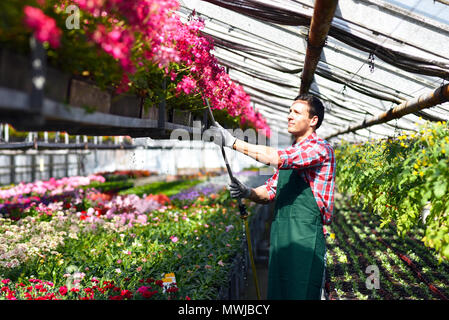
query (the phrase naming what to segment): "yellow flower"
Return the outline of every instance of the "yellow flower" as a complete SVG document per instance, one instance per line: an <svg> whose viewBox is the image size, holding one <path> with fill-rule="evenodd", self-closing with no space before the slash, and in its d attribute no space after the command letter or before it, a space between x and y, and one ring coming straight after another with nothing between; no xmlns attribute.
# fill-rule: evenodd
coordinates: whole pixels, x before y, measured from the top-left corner
<svg viewBox="0 0 449 320"><path fill-rule="evenodd" d="M418 164L414 164L414 168L417 169L419 168ZM418 161L419 161L419 160L418 159Z"/></svg>
<svg viewBox="0 0 449 320"><path fill-rule="evenodd" d="M331 233L330 236L331 239L335 239L335 234L333 233Z"/></svg>
<svg viewBox="0 0 449 320"><path fill-rule="evenodd" d="M418 174L417 171L414 170L413 173L413 175L417 175Z"/></svg>
<svg viewBox="0 0 449 320"><path fill-rule="evenodd" d="M419 174L421 178L424 174L423 171L420 171Z"/></svg>

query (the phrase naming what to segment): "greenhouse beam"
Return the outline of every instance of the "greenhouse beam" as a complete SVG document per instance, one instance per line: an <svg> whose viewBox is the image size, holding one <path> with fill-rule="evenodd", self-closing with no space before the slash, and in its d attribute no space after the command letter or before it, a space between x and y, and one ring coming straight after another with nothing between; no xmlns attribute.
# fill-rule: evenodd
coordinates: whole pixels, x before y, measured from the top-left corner
<svg viewBox="0 0 449 320"><path fill-rule="evenodd" d="M302 70L301 79L300 94L304 94L308 92L313 79L313 76L317 67L321 54L323 48L325 44L326 38L331 25L331 22L334 16L336 7L338 2L337 0L317 0L315 3L314 12L311 21L309 32L307 39L307 45L303 71Z"/></svg>
<svg viewBox="0 0 449 320"><path fill-rule="evenodd" d="M333 134L325 138L327 140L342 134L353 132L378 124L386 123L391 120L400 118L408 114L417 112L423 109L429 108L445 102L449 102L449 84L440 87L430 93L426 93L416 98L406 101L395 107L375 117L366 120L359 124Z"/></svg>

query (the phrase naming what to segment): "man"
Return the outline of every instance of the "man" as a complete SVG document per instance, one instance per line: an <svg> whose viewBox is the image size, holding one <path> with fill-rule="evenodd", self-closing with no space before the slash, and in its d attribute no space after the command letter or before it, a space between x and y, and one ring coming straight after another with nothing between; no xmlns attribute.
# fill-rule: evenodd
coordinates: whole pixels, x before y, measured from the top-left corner
<svg viewBox="0 0 449 320"><path fill-rule="evenodd" d="M236 138L218 124L210 128L214 135L221 136L223 145L245 154L263 163L277 167L276 172L265 184L256 188L250 188L236 179L229 185L232 198L247 198L258 203L267 203L275 200L275 210L270 232L270 244L267 299L320 299L324 281L325 251L324 224L330 224L332 218L334 198L335 162L334 151L330 144L317 136L316 131L321 125L324 115L324 107L319 99L306 93L295 98L288 115L288 132L294 136L294 144L280 151L268 146L250 144ZM215 143L220 144L220 138Z"/></svg>

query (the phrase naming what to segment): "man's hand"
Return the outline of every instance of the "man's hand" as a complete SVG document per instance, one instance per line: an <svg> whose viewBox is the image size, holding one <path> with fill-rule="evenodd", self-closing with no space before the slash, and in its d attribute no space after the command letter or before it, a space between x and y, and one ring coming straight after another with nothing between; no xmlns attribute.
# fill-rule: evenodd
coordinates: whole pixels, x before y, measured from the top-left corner
<svg viewBox="0 0 449 320"><path fill-rule="evenodd" d="M227 130L223 128L220 124L216 122L216 125L212 125L208 130L210 130L211 135L215 137L213 141L215 143L220 146L225 146L231 148L232 148L236 140L236 138Z"/></svg>
<svg viewBox="0 0 449 320"><path fill-rule="evenodd" d="M251 188L242 183L234 177L233 180L229 186L230 193L232 198L249 198L251 194Z"/></svg>

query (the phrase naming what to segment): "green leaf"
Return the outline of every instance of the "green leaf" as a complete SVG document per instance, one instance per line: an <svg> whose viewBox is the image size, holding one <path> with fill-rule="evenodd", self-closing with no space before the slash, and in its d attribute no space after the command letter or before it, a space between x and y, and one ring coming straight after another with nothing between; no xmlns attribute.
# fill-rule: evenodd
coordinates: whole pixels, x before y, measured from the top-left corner
<svg viewBox="0 0 449 320"><path fill-rule="evenodd" d="M436 183L433 190L436 198L440 198L445 195L447 187L447 182L445 181L441 181L440 183Z"/></svg>

